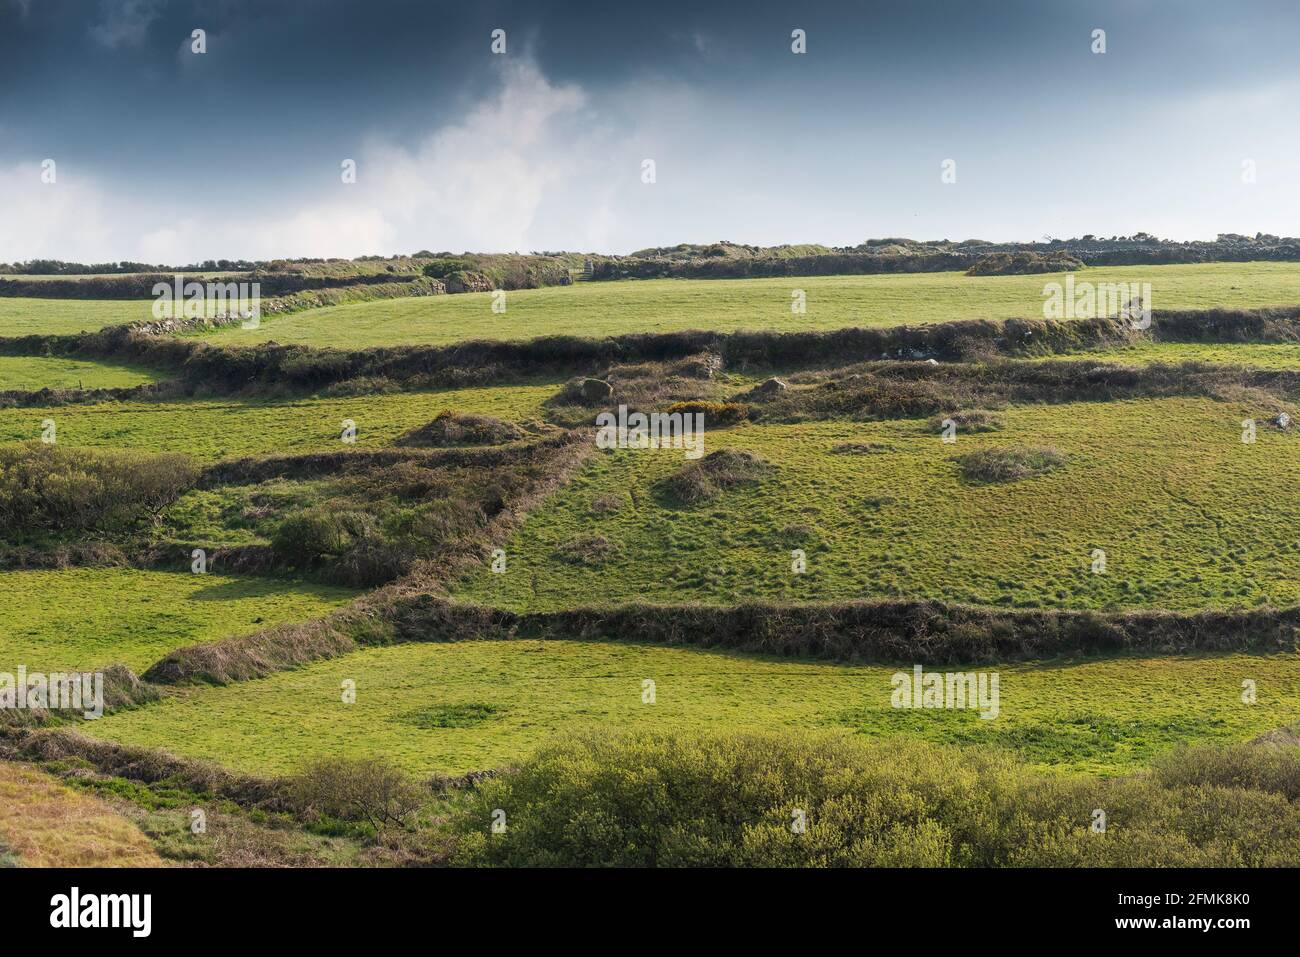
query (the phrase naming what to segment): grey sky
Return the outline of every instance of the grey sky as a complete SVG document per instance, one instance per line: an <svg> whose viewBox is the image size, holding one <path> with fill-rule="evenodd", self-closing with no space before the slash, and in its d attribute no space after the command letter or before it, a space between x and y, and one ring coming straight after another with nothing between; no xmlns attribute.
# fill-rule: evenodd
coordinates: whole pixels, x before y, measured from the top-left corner
<svg viewBox="0 0 1300 957"><path fill-rule="evenodd" d="M1292 3L1127 2L733 3L449 3L408 0L0 0L0 260L42 257L168 261L450 250L584 249L617 252L684 241L856 243L867 237L1030 239L1048 235L1156 233L1177 238L1208 238L1221 231L1300 233L1300 135L1294 122L1300 97L1300 5ZM507 54L490 53L490 32L507 30ZM792 54L790 32L807 30L807 54ZM195 27L207 32L207 53L190 52ZM357 183L343 184L339 164L356 160ZM943 160L956 160L956 183L940 182ZM656 183L642 183L642 160L656 161ZM45 159L55 160L56 183L40 182ZM1106 53L1091 52L1097 28L1106 30Z"/></svg>

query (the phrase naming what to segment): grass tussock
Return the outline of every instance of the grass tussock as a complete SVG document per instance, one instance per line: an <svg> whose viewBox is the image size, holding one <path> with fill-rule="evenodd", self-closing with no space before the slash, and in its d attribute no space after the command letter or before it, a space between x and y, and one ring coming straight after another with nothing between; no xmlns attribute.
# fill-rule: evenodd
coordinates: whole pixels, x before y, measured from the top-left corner
<svg viewBox="0 0 1300 957"><path fill-rule="evenodd" d="M1062 467L1067 462L1066 457L1054 448L1046 447L1011 447L1005 448L984 449L958 456L956 460L963 479L969 482L986 484L1011 482L1038 476Z"/></svg>
<svg viewBox="0 0 1300 957"><path fill-rule="evenodd" d="M690 463L661 482L661 489L671 500L686 505L695 505L712 499L728 489L758 481L771 470L770 464L755 454L747 451L722 448Z"/></svg>
<svg viewBox="0 0 1300 957"><path fill-rule="evenodd" d="M981 409L963 409L952 413L935 417L929 421L929 428L934 431L942 431L950 420L961 433L977 433L999 431L1004 428L1004 422L1001 416L993 412Z"/></svg>
<svg viewBox="0 0 1300 957"><path fill-rule="evenodd" d="M486 782L452 824L458 839L457 863L476 866L928 867L1293 866L1300 862L1300 806L1291 790L1300 776L1300 751L1275 752L1261 759L1246 744L1167 756L1155 773L1120 779L1050 776L1032 772L997 749L951 749L903 739L866 743L842 737L646 733L624 736L593 735L569 739L545 748L512 771ZM492 813L503 808L509 823L506 833L491 834ZM1096 807L1106 812L1106 831L1091 828Z"/></svg>
<svg viewBox="0 0 1300 957"><path fill-rule="evenodd" d="M892 450L888 444L875 442L845 442L833 444L830 451L835 454L854 455L867 455L882 454Z"/></svg>
<svg viewBox="0 0 1300 957"><path fill-rule="evenodd" d="M497 445L520 440L527 434L518 425L485 415L461 414L448 410L441 413L431 422L410 431L395 440L394 445L405 447L429 447L438 448L468 446Z"/></svg>
<svg viewBox="0 0 1300 957"><path fill-rule="evenodd" d="M578 536L560 545L555 551L555 557L566 563L591 567L601 567L618 554L619 546L602 535L594 534Z"/></svg>

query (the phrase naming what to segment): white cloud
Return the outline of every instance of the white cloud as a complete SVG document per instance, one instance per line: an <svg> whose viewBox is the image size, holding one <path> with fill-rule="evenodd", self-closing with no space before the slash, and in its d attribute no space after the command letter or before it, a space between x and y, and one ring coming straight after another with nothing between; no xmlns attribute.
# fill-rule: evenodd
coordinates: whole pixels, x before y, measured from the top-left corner
<svg viewBox="0 0 1300 957"><path fill-rule="evenodd" d="M549 188L573 176L582 162L574 143L575 127L571 122L586 103L586 95L575 86L553 86L532 64L507 66L499 95L475 107L461 122L439 129L412 150L378 142L365 151L359 164L358 187L415 245L454 245L468 249L527 249L530 229Z"/></svg>
<svg viewBox="0 0 1300 957"><path fill-rule="evenodd" d="M201 180L183 191L127 191L131 181L69 184L61 171L58 186L42 187L35 165L0 171L0 260L58 258L85 262L129 259L170 265L222 258L352 257L363 254L436 250L633 249L663 239L658 233L647 237L645 215L687 232L676 210L685 202L690 218L709 217L716 178L696 168L692 193L674 195L664 184L647 188L639 179L641 158L656 156L680 183L688 174L672 154L698 135L698 106L676 88L659 85L612 91L596 103L578 86L552 83L528 60L504 66L497 90L451 123L433 130L409 147L378 137L359 148L356 184L343 184L336 161L314 190L290 199L228 190L204 196Z"/></svg>
<svg viewBox="0 0 1300 957"><path fill-rule="evenodd" d="M160 15L166 0L100 0L100 19L89 27L92 37L111 50L122 46L137 46L143 41L152 22Z"/></svg>
<svg viewBox="0 0 1300 957"><path fill-rule="evenodd" d="M60 258L76 260L94 258L110 244L111 234L100 188L92 181L77 177L64 166L55 166L56 180L52 183L43 183L40 163L29 162L0 169L0 261L28 260L38 258Z"/></svg>

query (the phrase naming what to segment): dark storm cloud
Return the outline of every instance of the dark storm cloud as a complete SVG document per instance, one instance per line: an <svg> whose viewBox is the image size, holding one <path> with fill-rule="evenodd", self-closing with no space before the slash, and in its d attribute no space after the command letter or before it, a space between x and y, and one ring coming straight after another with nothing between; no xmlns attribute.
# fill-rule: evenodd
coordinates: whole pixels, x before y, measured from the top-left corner
<svg viewBox="0 0 1300 957"><path fill-rule="evenodd" d="M1140 227L1198 228L1163 190L1198 182L1194 165L1235 164L1258 153L1276 173L1295 151L1281 118L1295 113L1300 5L1288 2L954 2L453 2L402 0L0 0L0 169L52 157L121 197L201 191L216 196L285 215L313 198L314 174L373 143L414 152L440 129L455 128L503 94L503 65L487 53L491 29L508 30L511 61L531 64L513 83L549 83L562 104L537 106L548 124L567 123L561 138L592 134L574 163L529 141L518 148L520 162L546 162L575 173L541 178L544 194L613 227L567 236L563 217L538 199L532 240L568 244L596 235L618 244L709 238L855 241L878 230L960 235L1065 231L1084 219L1087 195L1110 195L1114 207L1144 195L1152 205ZM668 175L652 202L626 192L616 172L640 161L621 148L664 158ZM940 158L958 157L963 194L931 189ZM1073 210L1049 207L1052 182L1070 184ZM1087 38L1097 26L1107 30L1108 53L1093 56ZM807 30L808 55L790 55L790 30ZM1123 227L1123 214L1112 208L1089 232ZM207 30L207 54L189 53L194 28ZM844 220L845 205L859 209L860 228ZM699 203L707 181L713 222Z"/></svg>

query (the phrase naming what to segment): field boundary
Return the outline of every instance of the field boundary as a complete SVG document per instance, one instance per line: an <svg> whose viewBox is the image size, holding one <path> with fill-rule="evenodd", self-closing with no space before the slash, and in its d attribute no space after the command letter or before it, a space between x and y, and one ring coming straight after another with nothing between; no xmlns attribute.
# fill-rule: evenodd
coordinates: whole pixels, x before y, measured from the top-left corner
<svg viewBox="0 0 1300 957"><path fill-rule="evenodd" d="M379 347L350 351L268 343L251 346L222 345L200 339L144 333L132 326L116 326L80 335L0 337L0 355L125 361L171 372L184 389L203 388L218 392L313 391L347 382L384 384L408 388L442 388L511 383L545 374L586 374L611 364L675 360L706 353L719 356L728 368L743 371L751 367L792 369L881 360L955 362L984 360L993 357L1026 358L1114 348L1141 342L1260 343L1300 342L1300 305L1253 310L1212 309L1154 312L1150 328L1141 331L1122 319L1052 320L965 320L924 325L797 332L743 331L724 333L705 331L629 334L604 338L552 336L520 341L471 340L442 346ZM63 401L76 401L75 390L62 390ZM23 393L13 393L9 401L28 401ZM170 383L154 383L160 391Z"/></svg>
<svg viewBox="0 0 1300 957"><path fill-rule="evenodd" d="M1185 655L1206 652L1284 653L1300 648L1300 608L1182 613L1155 611L1100 612L1049 610L1009 610L925 601L868 601L793 605L754 603L731 606L630 604L607 609L591 607L551 612L521 613L461 602L428 593L402 593L394 587L383 599L302 625L282 626L251 636L177 649L144 672L144 679L160 684L225 683L253 678L372 645L480 640L603 640L726 649L808 659L868 663L967 664L1109 654Z"/></svg>

